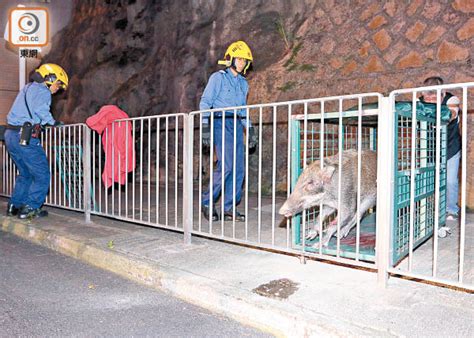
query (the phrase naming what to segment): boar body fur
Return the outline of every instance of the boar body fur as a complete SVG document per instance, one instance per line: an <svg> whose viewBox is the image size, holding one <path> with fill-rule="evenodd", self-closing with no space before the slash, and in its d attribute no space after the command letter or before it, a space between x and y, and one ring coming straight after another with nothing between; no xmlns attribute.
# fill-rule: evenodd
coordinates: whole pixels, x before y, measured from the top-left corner
<svg viewBox="0 0 474 338"><path fill-rule="evenodd" d="M295 189L280 209L279 213L287 217L291 217L309 208L322 205L320 213L314 223L314 228L306 238L310 240L316 238L319 234L320 217L323 221L331 214L337 211L337 218L329 223L326 229L326 233L322 241L323 246L328 246L330 239L337 231L338 218L340 223L340 238L345 237L363 216L367 210L375 206L377 194L377 159L376 152L367 150L361 152L360 212L357 216L357 198L358 154L357 150L347 150L342 152L341 209L338 211L339 161L339 154L324 158L322 170L320 161L316 161L307 166L298 179Z"/></svg>

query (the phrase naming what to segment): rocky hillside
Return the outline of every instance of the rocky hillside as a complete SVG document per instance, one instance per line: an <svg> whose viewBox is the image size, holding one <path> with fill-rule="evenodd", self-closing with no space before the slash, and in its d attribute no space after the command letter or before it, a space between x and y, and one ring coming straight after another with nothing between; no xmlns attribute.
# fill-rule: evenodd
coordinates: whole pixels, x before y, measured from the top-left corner
<svg viewBox="0 0 474 338"><path fill-rule="evenodd" d="M63 65L71 75L70 90L55 99L54 114L65 122L82 122L105 104L116 104L132 116L141 116L197 110L200 97L210 74L218 69L217 63L231 42L241 39L250 44L255 60L253 70L248 77L250 87L249 104L365 92L379 92L387 94L394 89L419 85L427 76L440 75L448 82L472 81L474 77L472 62L474 54L474 6L472 0L437 1L425 0L396 1L362 0L319 1L309 0L194 0L182 1L160 0L75 0L72 21L55 37L54 48L45 60ZM276 134L272 124L274 115L271 109L263 111L262 151L264 163L271 163L274 142L277 150L277 192L286 190L287 154L286 113L279 112L277 119L279 123ZM249 190L256 187L258 156L249 156ZM272 186L272 166L265 164L263 171L262 192L269 193ZM254 123L258 125L258 109L249 112Z"/></svg>
<svg viewBox="0 0 474 338"><path fill-rule="evenodd" d="M448 82L472 80L474 76L472 64L474 26L472 1L464 0L437 2L420 0L406 1L352 1L218 0L173 1L169 0L75 0L72 21L56 38L53 50L45 59L62 64L71 75L71 89L56 102L56 114L66 121L83 121L103 104L115 103L134 116L190 111L196 109L202 91L209 75L218 68L216 64L230 42L239 39L246 40L254 52L255 64L249 79L251 89L249 99L251 103L372 91L387 92L395 88L417 85L425 76L441 73Z"/></svg>
<svg viewBox="0 0 474 338"><path fill-rule="evenodd" d="M135 116L195 110L209 74L217 68L216 63L229 43L237 39L245 39L252 46L256 62L255 71L261 72L277 63L286 53L285 41L280 35L276 22L280 21L289 34L294 34L296 29L304 22L304 13L312 12L312 6L302 1L297 7L286 1L189 1L130 0L126 1L89 0L76 2L71 23L54 41L54 46L61 46L50 53L45 59L62 64L71 75L71 88L57 104L56 110L61 112L61 119L68 121L82 121L104 103L116 103ZM283 19L279 13L286 13Z"/></svg>

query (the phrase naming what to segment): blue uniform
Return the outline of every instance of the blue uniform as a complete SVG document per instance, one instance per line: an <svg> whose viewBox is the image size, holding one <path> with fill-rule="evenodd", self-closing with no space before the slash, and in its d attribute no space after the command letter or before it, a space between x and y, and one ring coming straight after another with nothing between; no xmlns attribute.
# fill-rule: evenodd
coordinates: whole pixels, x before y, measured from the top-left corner
<svg viewBox="0 0 474 338"><path fill-rule="evenodd" d="M52 95L49 89L44 84L35 82L31 82L22 89L17 96L13 104L7 117L7 122L9 125L22 126L25 122L29 122L33 124L54 125L55 121L50 112L50 107L52 99ZM25 92L29 108L33 117L33 121L30 117L25 102Z"/></svg>
<svg viewBox="0 0 474 338"><path fill-rule="evenodd" d="M242 186L244 178L244 151L243 128L251 126L246 126L246 109L241 109L237 111L237 116L234 135L234 110L229 110L225 111L225 127L223 124L222 112L215 112L213 129L215 152L216 152L217 162L213 175L213 198L214 204L220 194L222 189L222 163L224 163L224 211L232 211L234 200L236 205L240 202L242 193ZM234 76L228 67L226 70L213 73L210 78L201 98L200 105L200 110L212 109L246 105L246 100L248 92L248 84L245 78L239 74ZM202 204L209 207L210 193L209 189L203 193ZM210 123L210 113L203 113L203 123ZM234 137L236 138L236 167L233 166L234 148ZM235 197L233 191L234 169L235 171ZM223 127L225 131L225 141L222 140L222 131ZM222 155L222 150L225 146L225 160Z"/></svg>
<svg viewBox="0 0 474 338"><path fill-rule="evenodd" d="M20 130L16 129L7 129L5 133L5 141L6 147L17 168L19 173L15 182L15 186L10 199L10 203L19 208L24 205L28 205L35 209L39 208L44 202L49 188L50 176L49 166L46 156L39 139L31 138L29 145L24 146L19 144L20 136ZM17 96L13 104L7 117L8 124L14 126L21 126L26 122L43 125L48 124L54 125L55 121L50 112L51 98L51 92L44 84L33 82L24 87ZM31 114L33 118L30 117L25 102L25 94Z"/></svg>

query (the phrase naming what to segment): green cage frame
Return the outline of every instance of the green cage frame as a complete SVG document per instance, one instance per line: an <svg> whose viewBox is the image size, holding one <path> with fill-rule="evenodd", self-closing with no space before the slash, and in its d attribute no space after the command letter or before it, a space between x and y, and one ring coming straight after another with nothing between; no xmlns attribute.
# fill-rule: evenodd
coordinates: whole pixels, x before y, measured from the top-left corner
<svg viewBox="0 0 474 338"><path fill-rule="evenodd" d="M418 101L416 118L415 181L415 204L413 228L414 249L432 237L435 220L435 192L436 162L436 117L419 113L427 107ZM391 236L391 264L396 265L408 255L409 251L410 225L410 202L412 127L412 108L408 109L395 109L394 124L394 190L393 224ZM445 118L449 112L446 106L441 106L442 117L440 151L439 221L439 225L443 227L446 222L446 215L445 210L446 206L447 130L447 122Z"/></svg>
<svg viewBox="0 0 474 338"><path fill-rule="evenodd" d="M341 135L339 132L339 113L325 113L324 126L324 142L325 146L324 153L324 157L333 155L338 152L339 137L342 137L343 150L357 149L358 141L357 137L358 127L357 123L358 111L344 111L342 115L343 120L351 119L352 123L344 123ZM304 115L294 115L290 121L291 135L291 162L290 166L291 174L291 190L293 190L300 175L303 170L303 159L304 161L303 149ZM321 114L308 114L306 117L308 127L307 138L307 164L320 159L320 129ZM364 122L362 126L362 149L366 149L377 150L377 129L373 122L372 117L377 115L377 109L365 109L363 115ZM293 248L302 250L302 226L303 216L300 214L292 217L292 228ZM313 225L319 211L319 206L306 211L306 218L305 227L308 228ZM355 247L341 244L340 256L355 259L356 257ZM374 262L375 260L375 250L361 250L358 256L360 260ZM329 246L322 248L322 253L330 255L336 256L337 252L334 246L335 239L333 237ZM361 229L375 223L375 213L370 214L361 221ZM310 242L306 239L304 251L311 252L319 252L319 248L307 245L308 243L317 244L319 240L314 240ZM370 119L367 125L366 118Z"/></svg>
<svg viewBox="0 0 474 338"><path fill-rule="evenodd" d="M391 230L391 263L396 264L408 255L409 249L408 245L410 216L410 167L411 127L412 109L406 109L407 103L397 104L395 111L394 138L394 166L395 170L394 185L394 191L393 226ZM435 205L434 201L435 193L436 118L427 114L426 107L417 102L417 134L415 193L414 249L430 238L433 234ZM303 169L303 147L304 115L294 115L290 123L291 133L291 190L292 192ZM443 120L441 129L440 192L440 202L439 225L444 226L446 219L445 209L446 203L446 150L447 138L446 117L449 111L444 105L441 110ZM371 130L368 135L363 133L362 149L376 150L377 144L377 129L376 124L363 124L361 128ZM292 229L293 247L302 250L302 214L292 217ZM315 150L309 146L314 139L315 132L308 127L307 138L307 164L319 158L320 150ZM357 142L353 142L353 138L347 131L348 124L343 124L342 141L344 149L357 149ZM326 113L325 118L325 126L332 126L338 131L339 113ZM315 220L319 207L306 211L306 218L305 227L309 228L310 222ZM359 251L359 259L367 261L375 261L375 249L370 252ZM341 245L340 257L356 258L355 251ZM333 147L331 151L324 150L324 155L329 156L337 152L338 143L334 139L327 142ZM306 119L307 126L315 121L321 121L321 114L307 114ZM361 220L361 228L371 223L375 223L375 212ZM359 116L357 111L344 111L342 115L343 120L349 118L355 119ZM336 255L336 250L331 247L331 241L329 247L321 249L323 254ZM378 109L366 109L364 116L378 115ZM305 245L304 251L320 252L317 248ZM326 136L332 136L325 128L325 144L327 144ZM353 123L350 128L358 128Z"/></svg>

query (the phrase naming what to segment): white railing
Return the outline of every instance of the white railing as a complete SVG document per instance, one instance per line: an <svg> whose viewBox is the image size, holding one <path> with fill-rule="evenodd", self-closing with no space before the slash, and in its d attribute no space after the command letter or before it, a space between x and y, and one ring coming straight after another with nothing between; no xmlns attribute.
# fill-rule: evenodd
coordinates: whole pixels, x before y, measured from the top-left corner
<svg viewBox="0 0 474 338"><path fill-rule="evenodd" d="M174 114L116 120L100 135L92 131L91 189L93 193L91 214L94 214L173 230L182 231L183 193L183 146L184 114ZM104 149L104 143L108 145L106 155Z"/></svg>
<svg viewBox="0 0 474 338"><path fill-rule="evenodd" d="M60 127L48 127L41 133L41 142L46 153L48 159L51 178L49 192L46 198L45 204L56 207L79 211L84 211L88 209L84 206L86 201L84 191L88 192L89 180L86 175L88 171L84 163L87 158L87 151L89 148L86 143L87 137L89 130L84 124L72 124ZM16 166L9 156L4 143L1 144L2 174L1 185L2 183L1 195L6 196L10 196L14 186L16 177Z"/></svg>
<svg viewBox="0 0 474 338"><path fill-rule="evenodd" d="M472 290L472 256L466 244L466 137L469 91L474 83L463 83L443 86L398 90L385 97L377 93L348 95L226 108L227 113L222 116L221 109L116 120L101 136L80 124L47 129L42 138L52 174L47 205L85 212L86 222L92 214L183 232L185 242L190 243L193 234L215 239L376 270L381 284L385 285L390 274L417 278ZM421 121L414 108L400 120L396 113L395 102L407 95L413 108L420 91L435 90L439 96L447 89L459 91L463 108L461 210L458 245L450 251L458 258L457 278L442 276L444 265L440 265L440 243L446 244L429 230L440 228L442 193L442 140L441 106L436 109L436 120ZM354 216L355 224L345 238L341 219L333 215L326 221L316 217L323 208L322 202L286 220L278 211L294 190L297 179L311 162L333 156L336 167L344 168L348 149L357 150L357 164L352 175L355 183L356 216L363 213L362 181L364 160L362 150L371 150L377 152L376 205L359 217ZM244 178L241 201L236 198L238 176L235 169L230 171L230 178L221 175L218 182L223 188L219 195L214 197L216 158L228 160L230 169L241 165ZM2 143L1 194L9 197L14 185L16 170ZM342 168L335 175L332 208L341 210L348 194L344 185L347 180ZM210 117L210 129L224 125L219 134L211 133L211 148L202 147L203 115ZM202 210L203 194L209 186L210 211L215 207L220 217L219 221L205 220ZM248 149L249 137L240 123L248 126L251 121L258 137L256 150ZM429 192L418 199L416 175L426 174L425 181L430 181ZM335 235L325 244L314 232L322 234L331 223L336 224ZM404 214L398 212L400 192L399 188L410 200L402 206ZM224 220L226 195L231 203L231 221ZM409 189L397 185L400 178L409 181ZM244 222L236 221L236 210L246 215ZM422 241L417 226L427 223ZM432 257L426 254L431 242L433 246ZM242 143L232 136L242 132ZM327 164L320 160L318 169L323 170ZM434 166L427 165L428 158L436 160ZM423 265L415 259L419 253ZM105 152L102 143L108 144Z"/></svg>
<svg viewBox="0 0 474 338"><path fill-rule="evenodd" d="M466 237L466 193L468 169L467 164L467 129L470 127L467 122L467 112L473 101L473 96L469 97L469 92L474 86L473 82L467 83L405 89L393 91L390 95L390 103L393 109L396 100L401 97L410 100L413 108L410 115L404 117L406 122L405 127L409 132L409 151L404 151L399 147L399 156L406 152L403 166L398 168L391 168L393 177L405 175L409 177L409 205L402 211L408 215L409 222L408 235L408 256L399 262L393 260L389 266L388 272L399 275L467 289L474 290L474 272L472 246L466 246ZM462 119L461 182L459 186L461 195L459 222L446 220L447 187L446 178L448 170L447 165L447 125L449 121L442 121L442 101L445 90L451 92L459 97L461 101L460 115ZM423 93L432 92L436 93L436 113L434 118L429 121L421 119L415 108L417 98ZM428 167L435 173L433 195L427 198L421 198L417 192L426 180L421 172ZM433 234L425 239L425 243L415 250L416 242L423 231L429 231ZM425 222L424 218L432 217L432 224ZM398 143L392 138L392 143Z"/></svg>
<svg viewBox="0 0 474 338"><path fill-rule="evenodd" d="M310 242L306 240L308 223L315 222L315 215L321 208L320 204L310 213L304 210L302 216L298 216L290 220L276 213L289 195L300 170L315 160L328 155L342 154L340 150L351 148L362 149L362 133L353 133L354 143L344 142L343 137L338 137L339 131L348 132L348 127L342 127L349 120L353 118L362 131L362 123L372 118L373 128L377 127L378 106L381 95L376 93L341 96L227 108L224 117L219 109L190 112L196 135L191 146L186 149L193 149L193 175L197 178L194 187L194 207L192 229L193 233L212 238L224 239L228 241L300 255L315 257L347 264L372 268L376 267L375 251L375 220L372 236L372 246L369 254L361 255L361 228L359 218L351 238L353 242L342 248L340 235L334 239L327 248L320 240ZM213 146L209 150L209 157L202 151L202 136L203 114L210 114L210 130L214 130L214 126L224 124L234 129L226 132L222 128L217 140L225 145L225 137L232 137L231 166L235 169L238 163L243 160L245 177L242 201L240 209L246 217L244 222L237 222L234 216L231 221L225 221L222 216L226 210L223 202L228 194L235 197L237 176L236 169L231 174L232 184L226 183L233 191L225 191L226 179L224 174L219 177L221 189L219 202L213 199L213 175L208 174L215 169L214 159L216 151ZM254 154L250 154L248 147L249 137L247 132L244 139L244 155L242 159L237 159L237 140L231 136L237 132L237 124L243 122L247 126L251 120L258 136L258 145ZM214 206L220 217L219 221L205 220L202 216L202 193L209 187L209 204L211 211ZM376 108L363 110L362 105L369 102L375 104ZM236 198L232 198L232 217L238 206ZM278 142L277 133L287 136L287 142ZM358 156L358 173L356 179L361 176L360 169L361 158ZM225 152L229 151L229 147L223 147L221 158L226 158ZM237 113L242 110L247 114L243 119ZM217 145L214 139L215 135L211 132L211 144ZM339 221L336 234L339 235L342 227ZM295 149L296 144L301 144L302 157L299 149ZM328 135L333 137L332 142L328 147ZM339 184L338 195L342 193L343 185ZM318 225L321 232L323 225L322 218ZM337 181L342 182L341 170ZM340 166L343 160L341 155L339 159ZM208 173L203 178L203 169ZM360 195L356 196L360 205ZM351 107L356 110L347 111ZM302 135L295 135L295 131Z"/></svg>

